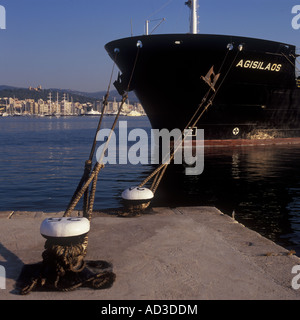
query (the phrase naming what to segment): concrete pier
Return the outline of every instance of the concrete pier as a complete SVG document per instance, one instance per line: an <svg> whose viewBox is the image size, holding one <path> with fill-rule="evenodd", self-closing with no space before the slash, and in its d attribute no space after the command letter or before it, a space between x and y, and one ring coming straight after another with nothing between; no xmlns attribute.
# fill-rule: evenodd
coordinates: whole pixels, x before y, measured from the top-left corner
<svg viewBox="0 0 300 320"><path fill-rule="evenodd" d="M221 213L218 209L211 207L180 207L176 208L153 208L152 213L130 218L117 217L97 212L92 219L88 250L87 260L104 260L113 264L113 271L116 275L116 279L111 289L97 290L83 288L68 292L33 292L25 296L18 295L13 287L24 264L30 264L42 261L45 239L40 235L39 230L42 220L51 216L62 216L63 212L48 214L41 212L0 212L0 265L4 267L6 272L6 289L0 289L0 300L58 299L121 300L150 300L174 299L178 300L267 299L293 300L300 299L300 291L292 288L292 279L298 274L292 274L292 268L296 265L300 265L300 259L257 233L246 228L230 217Z"/></svg>

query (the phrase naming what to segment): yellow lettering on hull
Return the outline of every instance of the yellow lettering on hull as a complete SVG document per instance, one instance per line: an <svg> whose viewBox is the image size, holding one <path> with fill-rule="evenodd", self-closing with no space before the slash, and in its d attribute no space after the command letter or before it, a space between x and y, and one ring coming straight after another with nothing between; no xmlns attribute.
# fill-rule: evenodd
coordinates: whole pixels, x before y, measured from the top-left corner
<svg viewBox="0 0 300 320"><path fill-rule="evenodd" d="M241 59L236 65L237 68L252 69L262 70L264 71L279 72L281 69L283 64L269 63L261 61L245 60Z"/></svg>

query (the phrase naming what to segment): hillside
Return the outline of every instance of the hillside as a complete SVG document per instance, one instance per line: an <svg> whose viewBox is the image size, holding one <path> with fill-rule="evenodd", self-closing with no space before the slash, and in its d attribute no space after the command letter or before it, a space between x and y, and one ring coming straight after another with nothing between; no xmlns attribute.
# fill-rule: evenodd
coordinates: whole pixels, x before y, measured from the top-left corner
<svg viewBox="0 0 300 320"><path fill-rule="evenodd" d="M52 92L52 101L56 100L58 92L59 100L62 100L64 94L68 95L70 101L72 96L74 102L78 102L82 103L91 102L91 103L98 100L102 100L106 93L106 91L92 92L94 93L83 92L66 89L58 89L54 88L48 89L43 89L38 91L30 90L27 88L20 88L9 86L4 85L0 85L0 98L9 97L13 98L14 97L20 100L33 99L37 102L40 98L45 101L49 99L49 93ZM111 90L109 97L109 100L115 100L120 101L121 97L116 90ZM133 92L129 92L129 100L132 102L137 102L138 100Z"/></svg>

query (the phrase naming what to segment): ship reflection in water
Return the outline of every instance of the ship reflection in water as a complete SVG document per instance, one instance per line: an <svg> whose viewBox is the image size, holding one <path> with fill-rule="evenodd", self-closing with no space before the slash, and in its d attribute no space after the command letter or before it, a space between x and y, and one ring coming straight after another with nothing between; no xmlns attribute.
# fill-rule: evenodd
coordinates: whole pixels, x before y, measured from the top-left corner
<svg viewBox="0 0 300 320"><path fill-rule="evenodd" d="M289 249L293 249L300 255L300 169L299 165L300 157L300 146L290 145L283 146L263 146L231 148L205 148L205 155L204 172L198 176L185 176L183 166L170 166L158 190L154 204L160 206L180 206L203 205L215 206L225 213L231 215L234 211L235 219L254 230Z"/></svg>

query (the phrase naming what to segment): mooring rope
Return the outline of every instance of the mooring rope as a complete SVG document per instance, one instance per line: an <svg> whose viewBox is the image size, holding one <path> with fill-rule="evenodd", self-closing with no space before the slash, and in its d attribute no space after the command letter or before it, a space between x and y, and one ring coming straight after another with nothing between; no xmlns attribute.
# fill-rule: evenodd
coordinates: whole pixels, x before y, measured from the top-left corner
<svg viewBox="0 0 300 320"><path fill-rule="evenodd" d="M187 134L189 134L184 131L190 127L195 127L207 109L212 105L215 98L219 90L223 84L233 66L233 65L242 49L239 49L236 54L231 63L220 84L214 92L212 96L199 115L194 122L194 120L197 115L200 111L207 100L212 90L211 86L205 95L183 131L182 130L183 140L184 141ZM154 180L151 185L150 188L154 195L165 173L168 166L174 158L175 154L181 145L177 142L180 142L181 136L173 145L170 149L170 151L165 157L160 165L147 177L146 177L142 183L140 183L138 187L142 187L149 181L154 177ZM225 56L219 69L218 74L220 74L231 49L228 46ZM164 163L166 159L169 159L168 163Z"/></svg>
<svg viewBox="0 0 300 320"><path fill-rule="evenodd" d="M115 53L115 57L111 73L107 91L103 102L101 115L98 124L96 131L88 160L86 160L85 165L84 171L81 179L73 195L65 212L64 216L68 216L71 211L70 209L74 201L76 196L79 192L81 189L83 185L87 180L90 174L92 167L92 160L94 155L96 144L97 135L100 130L103 118L108 101L112 79L117 58L119 52L117 50ZM88 194L86 191L84 201L83 212L84 216L87 215L87 209L89 206L89 199Z"/></svg>
<svg viewBox="0 0 300 320"><path fill-rule="evenodd" d="M281 53L292 66L299 72L300 72L300 70L295 63L292 62L286 54L282 53ZM290 55L297 61L300 65L300 61L298 61L296 57L294 55Z"/></svg>
<svg viewBox="0 0 300 320"><path fill-rule="evenodd" d="M218 92L222 86L224 82L232 68L234 63L236 60L240 52L239 50L238 50L232 62L225 75L221 81L221 82L213 94L208 103L204 109L200 114L196 120L193 124L192 127L196 126L200 119L203 115L206 110L213 104L213 100L214 100Z"/></svg>
<svg viewBox="0 0 300 320"><path fill-rule="evenodd" d="M120 115L123 108L124 104L128 98L128 93L133 77L137 63L140 50L141 46L137 46L137 51L136 55L132 69L125 93L123 94L121 103L119 107L118 112L116 116L109 135L106 142L98 161L101 165L99 169L95 174L94 178L93 179L93 183L90 198L93 200L89 203L87 216L90 221L91 217L94 203L96 188L97 180L99 171L105 166L102 163L104 155L108 147L112 134L114 131L118 121ZM96 143L96 137L95 135L94 144ZM112 76L111 77L109 87L110 87Z"/></svg>
<svg viewBox="0 0 300 320"><path fill-rule="evenodd" d="M133 77L134 72L136 67L141 46L137 46L137 51L132 70L129 79L125 93L123 95L121 103L119 107L118 112L112 125L111 130L101 154L93 170L91 172L91 166L96 144L97 136L100 129L103 116L107 102L108 97L112 79L113 69L112 71L110 79L107 93L105 97L105 101L103 105L103 111L101 115L94 139L89 159L87 160L83 176L64 214L64 217L68 217L74 209L84 193L85 195L92 180L93 182L92 190L83 213L90 221L93 208L95 196L97 180L99 172L105 166L101 163L117 123L124 104L128 97L128 93ZM115 66L118 52L116 49L116 54L115 61L113 67Z"/></svg>
<svg viewBox="0 0 300 320"><path fill-rule="evenodd" d="M61 243L61 239L54 238L54 240L47 239L45 246L45 250L42 255L43 259L41 266L38 265L39 269L39 273L30 278L30 282L20 287L20 294L29 294L34 288L46 286L57 290L68 291L83 285L97 289L111 286L115 278L115 274L109 271L105 272L95 273L85 269L85 264L84 259L87 253L88 239L88 233L77 239L75 243L68 243L70 244ZM107 93L103 104L102 113L97 128L89 158L85 163L85 167L83 175L71 200L63 216L68 218L81 198L85 194L86 205L83 214L90 222L91 220L95 197L97 178L100 171L104 166L101 162L111 137L116 125L124 104L128 97L128 93L136 66L140 49L137 45L137 53L129 80L127 90L124 94L108 138L99 159L91 171L92 165L92 161L95 150L97 135L100 129L109 93L112 78L113 70L112 70ZM89 198L88 196L88 187L92 181L92 186ZM116 56L113 68L116 63Z"/></svg>

